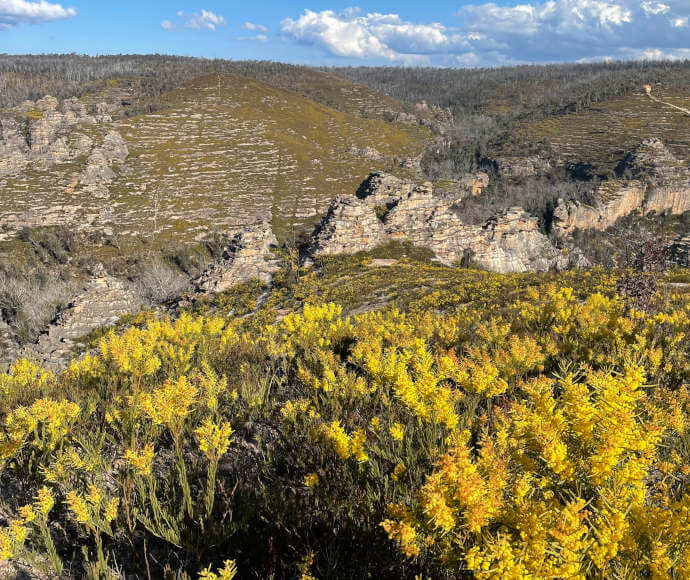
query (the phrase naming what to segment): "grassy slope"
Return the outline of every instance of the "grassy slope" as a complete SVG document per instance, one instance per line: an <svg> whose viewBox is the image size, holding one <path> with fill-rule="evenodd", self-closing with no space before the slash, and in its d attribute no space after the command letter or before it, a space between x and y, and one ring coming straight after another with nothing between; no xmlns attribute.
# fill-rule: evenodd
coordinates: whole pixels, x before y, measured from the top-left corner
<svg viewBox="0 0 690 580"><path fill-rule="evenodd" d="M229 74L200 77L163 97L161 110L115 122L112 126L126 139L130 152L126 170L111 186L112 198L106 202L67 188L80 171L83 160L42 171L32 170L0 182L0 189L9 195L0 195L0 217L15 216L15 220L34 219L36 224L65 220L109 226L122 237L124 245L157 229L162 243L187 241L203 237L209 230L242 226L262 218L272 218L277 235L287 236L293 225L313 224L335 194L353 192L365 176L374 169L391 169L391 162L375 163L346 152L351 147L372 146L391 159L418 155L428 132L419 128L364 118L358 115L374 101L370 90L353 88L349 93L343 81L335 90L339 107L352 113L337 110L269 84ZM108 126L79 126L76 130L91 135L97 143Z"/></svg>
<svg viewBox="0 0 690 580"><path fill-rule="evenodd" d="M640 86L640 90L630 95L601 102L581 112L548 119L521 126L527 138L533 140L548 138L556 153L567 161L587 161L601 170L612 170L621 158L625 151L647 137L658 137L681 159L686 158L690 142L690 117L649 99ZM684 107L690 106L690 93L669 90L657 85L653 92L659 99Z"/></svg>

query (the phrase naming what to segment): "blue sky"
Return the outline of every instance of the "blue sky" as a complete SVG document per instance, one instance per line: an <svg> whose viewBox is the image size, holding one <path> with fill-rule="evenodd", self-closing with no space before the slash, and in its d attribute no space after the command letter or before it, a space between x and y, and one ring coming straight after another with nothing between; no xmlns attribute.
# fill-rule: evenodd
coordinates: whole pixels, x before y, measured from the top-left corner
<svg viewBox="0 0 690 580"><path fill-rule="evenodd" d="M0 53L71 52L93 54L116 53L162 53L238 59L265 59L312 64L357 65L371 64L457 66L489 66L518 63L618 59L690 58L690 0L501 0L494 2L461 2L457 0L342 2L267 1L189 0L120 0L113 2L102 0L0 0Z"/></svg>

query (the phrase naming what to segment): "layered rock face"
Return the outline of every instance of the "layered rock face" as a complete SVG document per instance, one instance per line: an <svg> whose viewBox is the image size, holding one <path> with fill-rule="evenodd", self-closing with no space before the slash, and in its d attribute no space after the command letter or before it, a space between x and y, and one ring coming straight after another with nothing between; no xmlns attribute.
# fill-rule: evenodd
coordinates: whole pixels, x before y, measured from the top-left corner
<svg viewBox="0 0 690 580"><path fill-rule="evenodd" d="M372 174L362 185L355 196L340 196L334 199L326 215L314 235L311 253L316 256L365 251L390 241L406 241L433 251L441 262L450 264L471 256L480 267L499 272L541 271L586 265L586 261L577 254L565 254L556 249L538 228L537 220L520 208L511 208L494 217L482 226L464 224L445 197L436 194L429 183L419 185L384 174Z"/></svg>
<svg viewBox="0 0 690 580"><path fill-rule="evenodd" d="M690 169L685 162L677 159L658 139L651 138L643 140L640 145L626 155L617 168L617 173L623 178L602 184L594 194L600 201L593 207L579 202L567 202L560 200L554 212L553 231L557 236L566 236L576 229L593 229L604 230L611 226L620 218L637 211L646 214L654 212L658 214L681 214L690 210Z"/></svg>
<svg viewBox="0 0 690 580"><path fill-rule="evenodd" d="M73 299L66 309L61 312L56 320L39 338L38 342L25 348L20 355L30 357L52 369L59 369L69 362L76 341L97 328L114 324L123 315L137 311L140 305L136 294L127 282L108 275L102 267L94 271L94 276Z"/></svg>
<svg viewBox="0 0 690 580"><path fill-rule="evenodd" d="M273 256L272 250L279 245L268 223L260 223L235 234L223 251L221 259L210 266L194 283L195 288L202 293L217 293L225 291L236 284L250 279L257 278L267 283L278 268L277 260Z"/></svg>
<svg viewBox="0 0 690 580"><path fill-rule="evenodd" d="M110 194L108 185L117 177L111 166L123 164L129 153L125 142L117 132L112 130L107 133L101 146L93 149L87 160L87 164L79 179L79 184L87 191L96 197L103 198L108 198Z"/></svg>
<svg viewBox="0 0 690 580"><path fill-rule="evenodd" d="M85 134L72 139L72 128L78 124L108 123L112 120L107 111L111 109L105 104L96 106L94 114L89 113L85 105L76 98L67 99L61 103L52 96L47 96L35 102L27 101L16 107L0 119L0 177L13 175L32 165L41 170L46 170L55 164L67 162L89 153L91 146ZM104 143L104 148L110 148L110 144Z"/></svg>

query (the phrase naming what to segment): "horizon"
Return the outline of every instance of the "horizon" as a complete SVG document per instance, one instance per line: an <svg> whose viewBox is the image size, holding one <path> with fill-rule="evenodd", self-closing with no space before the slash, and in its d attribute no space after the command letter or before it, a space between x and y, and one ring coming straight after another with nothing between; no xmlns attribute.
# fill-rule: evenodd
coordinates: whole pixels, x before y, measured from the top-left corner
<svg viewBox="0 0 690 580"><path fill-rule="evenodd" d="M313 3L309 9L298 3L272 0L255 5L234 6L223 0L190 1L182 0L173 6L159 0L144 5L125 0L113 7L80 0L59 3L46 0L0 0L0 52L11 55L76 54L97 57L117 54L182 56L207 59L272 61L318 67L383 66L470 68L494 68L506 66L612 61L673 61L690 59L689 23L690 8L684 0L502 0L497 3L439 0L423 7L410 2L375 1L353 5L348 2Z"/></svg>

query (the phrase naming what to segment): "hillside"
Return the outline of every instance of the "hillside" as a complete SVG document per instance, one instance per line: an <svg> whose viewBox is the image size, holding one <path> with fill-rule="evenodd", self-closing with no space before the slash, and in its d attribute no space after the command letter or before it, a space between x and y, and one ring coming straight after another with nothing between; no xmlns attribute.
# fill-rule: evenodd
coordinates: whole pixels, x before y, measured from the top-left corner
<svg viewBox="0 0 690 580"><path fill-rule="evenodd" d="M690 567L690 196L688 63L612 63L475 70L390 68L319 70L276 63L214 61L162 56L48 56L0 57L0 82L7 87L0 116L0 578L131 580L339 579L689 578Z"/></svg>
<svg viewBox="0 0 690 580"><path fill-rule="evenodd" d="M651 136L661 139L675 155L682 159L686 159L690 150L690 115L666 106L658 101L652 100L646 93L644 87L640 86L630 94L599 102L581 111L520 125L518 130L524 131L525 140L547 140L558 158L571 163L587 163L593 166L593 172L606 174L613 172L622 155L645 138ZM681 90L660 85L653 86L654 97L681 107L690 108L690 90Z"/></svg>
<svg viewBox="0 0 690 580"><path fill-rule="evenodd" d="M88 152L68 156L49 166L33 164L23 171L7 174L0 183L4 191L13 191L13 195L0 197L0 218L6 228L58 224L87 226L128 239L154 236L161 243L196 240L215 230L245 225L261 220L273 221L277 233L285 236L291 227L314 223L334 194L354 188L372 168L394 169L402 160L419 155L429 132L417 126L389 123L339 111L264 83L230 74L203 76L159 98L156 112L99 124L79 124L67 132L66 139L84 136L98 145L110 130L123 137L128 152L107 182L107 204L79 183ZM360 107L356 91L342 99L353 108ZM374 160L358 153L368 147L378 152Z"/></svg>

